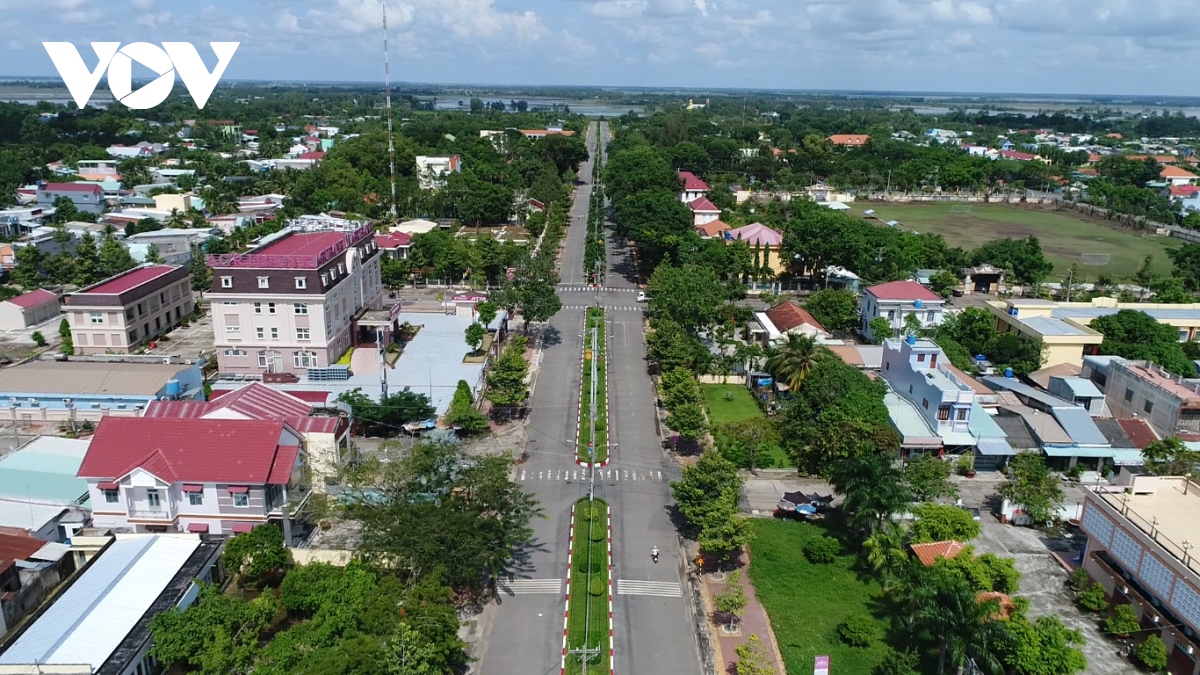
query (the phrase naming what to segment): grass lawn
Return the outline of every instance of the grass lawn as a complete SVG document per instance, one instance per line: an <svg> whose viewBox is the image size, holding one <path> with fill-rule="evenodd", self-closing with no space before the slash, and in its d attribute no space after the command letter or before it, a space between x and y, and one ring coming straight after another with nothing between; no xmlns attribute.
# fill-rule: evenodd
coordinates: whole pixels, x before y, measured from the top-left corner
<svg viewBox="0 0 1200 675"><path fill-rule="evenodd" d="M1055 265L1055 275L1065 274L1072 263L1079 263L1083 253L1111 254L1110 264L1103 266L1080 266L1084 276L1091 280L1101 273L1107 273L1117 278L1127 277L1135 273L1146 255L1154 255L1156 270L1161 274L1170 274L1170 264L1165 251L1176 244L1168 239L1117 226L1110 227L1070 211L1055 211L996 204L972 204L970 213L951 212L955 204L908 204L856 202L848 213L861 216L865 210L873 209L883 221L898 220L903 229L941 234L950 245L973 249L990 240L1004 237L1021 238L1033 235L1038 237L1047 256Z"/></svg>
<svg viewBox="0 0 1200 675"><path fill-rule="evenodd" d="M759 599L767 609L788 673L794 674L811 672L815 655L830 655L831 672L868 675L888 651L882 637L887 629L887 622L879 621L879 641L866 648L852 648L839 639L836 628L843 619L854 614L870 614L881 591L878 583L863 581L853 569L854 555L846 554L830 565L812 565L802 554L803 543L810 538L824 535L827 531L820 524L791 521L751 519L752 543L749 575Z"/></svg>
<svg viewBox="0 0 1200 675"><path fill-rule="evenodd" d="M714 385L700 385L705 400L706 410L712 427L765 416L748 390L742 385ZM788 468L793 466L792 461L778 445L771 444L760 449L754 461L756 468ZM744 464L735 460L739 465L748 466L748 461ZM718 447L722 443L718 437Z"/></svg>
<svg viewBox="0 0 1200 675"><path fill-rule="evenodd" d="M607 504L598 498L592 502L593 518L587 518L589 507L588 500L584 498L575 503L574 547L572 552L568 625L568 649L582 648L585 644L588 649L600 648L601 652L596 660L589 661L589 672L608 673L611 666L609 662L608 577L607 554ZM580 657L568 654L566 668L567 674L582 673ZM589 553L592 561L589 574Z"/></svg>
<svg viewBox="0 0 1200 675"><path fill-rule="evenodd" d="M606 398L605 329L604 312L603 308L588 308L587 313L585 333L586 347L584 358L580 402L581 408L580 427L577 452L580 461L589 461L588 444L594 440L595 462L604 462L607 458L608 447ZM595 436L593 440L593 426L591 416L591 380L592 358L600 359L597 363L597 383ZM591 331L593 327L597 328L597 353L589 357L591 341Z"/></svg>

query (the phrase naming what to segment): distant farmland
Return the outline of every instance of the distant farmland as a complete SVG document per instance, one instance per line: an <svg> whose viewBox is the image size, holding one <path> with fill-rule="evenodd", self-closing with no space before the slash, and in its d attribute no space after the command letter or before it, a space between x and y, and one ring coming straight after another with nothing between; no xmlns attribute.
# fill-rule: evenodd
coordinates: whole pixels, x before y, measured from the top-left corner
<svg viewBox="0 0 1200 675"><path fill-rule="evenodd" d="M1130 276L1138 269L1146 255L1154 255L1155 269L1162 275L1170 272L1170 264L1166 250L1179 245L1180 241L1128 229L1111 227L1093 219L1067 211L1038 210L998 204L970 204L970 212L961 212L965 205L855 202L849 213L861 216L865 210L873 209L883 221L896 220L904 230L941 234L950 245L973 249L990 240L1004 237L1023 238L1032 235L1038 237L1047 256L1055 265L1055 274L1065 274L1072 263L1081 263L1081 254L1107 254L1111 256L1108 266L1080 266L1085 281L1101 273L1107 273L1118 279Z"/></svg>

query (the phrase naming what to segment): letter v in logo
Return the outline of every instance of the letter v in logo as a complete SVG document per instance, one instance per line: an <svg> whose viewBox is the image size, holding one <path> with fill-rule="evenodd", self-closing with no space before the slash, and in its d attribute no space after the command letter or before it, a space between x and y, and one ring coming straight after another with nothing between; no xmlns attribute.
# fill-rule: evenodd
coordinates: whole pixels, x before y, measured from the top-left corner
<svg viewBox="0 0 1200 675"><path fill-rule="evenodd" d="M218 61L212 72L208 71L194 46L186 42L165 42L161 44L173 63L176 71L199 109L203 109L207 101L240 44L239 42L209 42L210 46L217 57Z"/></svg>
<svg viewBox="0 0 1200 675"><path fill-rule="evenodd" d="M106 69L120 46L120 42L95 42L89 43L98 58L98 63L94 71L89 71L74 45L68 42L44 42L43 45L79 108L85 107Z"/></svg>

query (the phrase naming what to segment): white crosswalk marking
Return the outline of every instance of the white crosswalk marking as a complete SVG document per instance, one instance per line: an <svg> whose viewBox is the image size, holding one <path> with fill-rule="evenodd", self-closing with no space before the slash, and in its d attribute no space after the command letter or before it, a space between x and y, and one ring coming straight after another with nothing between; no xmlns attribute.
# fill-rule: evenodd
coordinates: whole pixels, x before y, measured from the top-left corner
<svg viewBox="0 0 1200 675"><path fill-rule="evenodd" d="M639 312L643 311L643 307L639 306L603 306L604 309L612 311L635 311ZM563 309L583 310L592 307L589 305L563 305Z"/></svg>
<svg viewBox="0 0 1200 675"><path fill-rule="evenodd" d="M512 580L501 580L498 585L501 593L507 593L515 595L522 594L557 594L563 592L562 579L516 579Z"/></svg>
<svg viewBox="0 0 1200 675"><path fill-rule="evenodd" d="M640 595L664 597L682 597L681 585L677 582L666 582L639 580L617 579L617 595Z"/></svg>

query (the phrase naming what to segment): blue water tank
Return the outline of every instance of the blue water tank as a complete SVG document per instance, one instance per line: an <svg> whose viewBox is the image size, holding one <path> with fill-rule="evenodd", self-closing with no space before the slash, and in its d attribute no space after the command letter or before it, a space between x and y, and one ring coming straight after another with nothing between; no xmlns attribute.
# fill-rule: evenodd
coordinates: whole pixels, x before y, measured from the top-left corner
<svg viewBox="0 0 1200 675"><path fill-rule="evenodd" d="M1011 367L1009 367L1005 369L1004 376L1009 379L1013 378L1013 371Z"/></svg>
<svg viewBox="0 0 1200 675"><path fill-rule="evenodd" d="M181 383L176 379L170 379L166 384L166 393L169 398L175 399L179 398L182 393Z"/></svg>
<svg viewBox="0 0 1200 675"><path fill-rule="evenodd" d="M907 343L910 345L915 345L917 339L915 335L911 333L909 333L906 338Z"/></svg>
<svg viewBox="0 0 1200 675"><path fill-rule="evenodd" d="M1018 315L1018 311L1016 307L1011 307L1008 312L1010 316L1016 316Z"/></svg>
<svg viewBox="0 0 1200 675"><path fill-rule="evenodd" d="M919 309L923 308L923 304L922 300L918 299L916 300L915 301L915 308Z"/></svg>
<svg viewBox="0 0 1200 675"><path fill-rule="evenodd" d="M977 362L982 362L987 360L985 355L981 354L977 354L974 358Z"/></svg>

